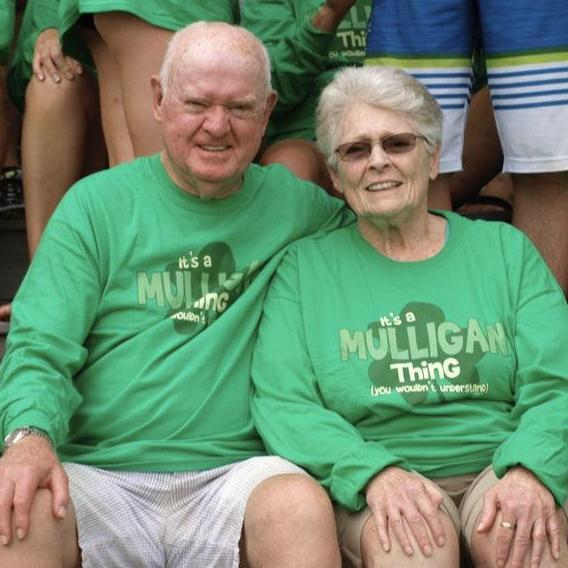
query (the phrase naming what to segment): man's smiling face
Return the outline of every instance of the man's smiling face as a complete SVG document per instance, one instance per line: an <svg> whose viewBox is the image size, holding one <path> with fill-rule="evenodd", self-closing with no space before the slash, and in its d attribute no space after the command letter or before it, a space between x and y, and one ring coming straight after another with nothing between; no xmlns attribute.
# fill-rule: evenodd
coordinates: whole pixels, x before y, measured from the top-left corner
<svg viewBox="0 0 568 568"><path fill-rule="evenodd" d="M203 199L219 199L229 196L241 187L243 174L256 155L276 96L266 89L261 62L258 54L243 42L240 50L238 41L224 45L215 35L215 40L201 38L173 63L174 69L165 93L157 78L153 79L155 117L161 123L165 149L163 159L166 169L176 184L186 191Z"/></svg>

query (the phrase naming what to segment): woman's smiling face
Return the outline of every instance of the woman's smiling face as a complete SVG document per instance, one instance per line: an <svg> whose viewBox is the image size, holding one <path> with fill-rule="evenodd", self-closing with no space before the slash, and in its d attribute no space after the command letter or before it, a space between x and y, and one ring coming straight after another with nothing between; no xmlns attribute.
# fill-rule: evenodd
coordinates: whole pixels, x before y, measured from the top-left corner
<svg viewBox="0 0 568 568"><path fill-rule="evenodd" d="M429 153L426 140L417 137L414 148L404 153L390 154L385 152L379 141L394 134L407 133L421 134L413 123L400 113L362 103L357 103L343 116L339 146L348 142L363 141L373 143L370 156L347 162L338 156L336 170L331 172L336 188L343 192L348 203L359 218L378 218L391 219L404 212L410 212L414 209L427 209L427 194L430 180L435 178L438 172L439 152Z"/></svg>

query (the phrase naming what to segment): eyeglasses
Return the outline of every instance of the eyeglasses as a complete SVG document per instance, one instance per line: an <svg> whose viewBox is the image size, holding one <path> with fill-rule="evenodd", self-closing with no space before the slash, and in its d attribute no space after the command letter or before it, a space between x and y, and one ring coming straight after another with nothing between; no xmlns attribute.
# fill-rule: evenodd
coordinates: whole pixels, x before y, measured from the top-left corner
<svg viewBox="0 0 568 568"><path fill-rule="evenodd" d="M368 159L371 154L374 145L379 144L386 154L393 155L408 153L415 148L417 139L421 139L428 143L430 142L425 136L412 133L401 133L390 135L374 142L370 141L359 141L349 142L342 144L335 149L335 153L339 154L340 158L345 161L354 161L364 159Z"/></svg>

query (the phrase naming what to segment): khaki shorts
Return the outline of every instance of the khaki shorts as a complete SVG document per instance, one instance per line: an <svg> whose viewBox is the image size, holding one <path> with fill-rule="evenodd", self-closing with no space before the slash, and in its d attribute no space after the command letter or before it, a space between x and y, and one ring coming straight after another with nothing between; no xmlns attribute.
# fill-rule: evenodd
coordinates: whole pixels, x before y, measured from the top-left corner
<svg viewBox="0 0 568 568"><path fill-rule="evenodd" d="M490 465L480 473L446 478L438 478L429 480L436 484L443 494L442 511L451 519L457 534L462 533L466 541L470 545L477 519L482 509L484 494L499 481ZM368 507L359 512L352 513L337 505L335 509L339 543L343 556L349 560L354 568L362 568L361 537L364 525L372 514ZM568 517L568 502L563 508Z"/></svg>

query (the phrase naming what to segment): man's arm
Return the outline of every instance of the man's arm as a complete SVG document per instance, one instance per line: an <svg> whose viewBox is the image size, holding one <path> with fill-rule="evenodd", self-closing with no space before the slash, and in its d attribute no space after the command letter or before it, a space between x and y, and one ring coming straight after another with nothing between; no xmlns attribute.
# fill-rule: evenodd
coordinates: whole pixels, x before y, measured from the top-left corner
<svg viewBox="0 0 568 568"><path fill-rule="evenodd" d="M299 21L293 2L286 0L247 0L243 8L241 24L261 39L268 49L271 61L273 85L279 96L275 112L279 113L297 105L313 90L314 79L322 72L327 62L327 55L337 27L356 0L330 0L323 2L306 21Z"/></svg>
<svg viewBox="0 0 568 568"><path fill-rule="evenodd" d="M56 446L66 439L70 418L82 400L72 380L87 358L87 351L83 345L96 314L101 287L96 258L96 242L88 216L71 189L64 202L51 219L38 249L13 303L13 312L6 350L0 369L0 434L2 438L19 428L31 426L44 430ZM36 491L41 488L52 489L54 514L61 516L68 501L67 481L54 449L46 437L27 436L7 449L0 461L0 530L3 537L10 538L10 516L13 507L18 528L27 533L30 506Z"/></svg>

